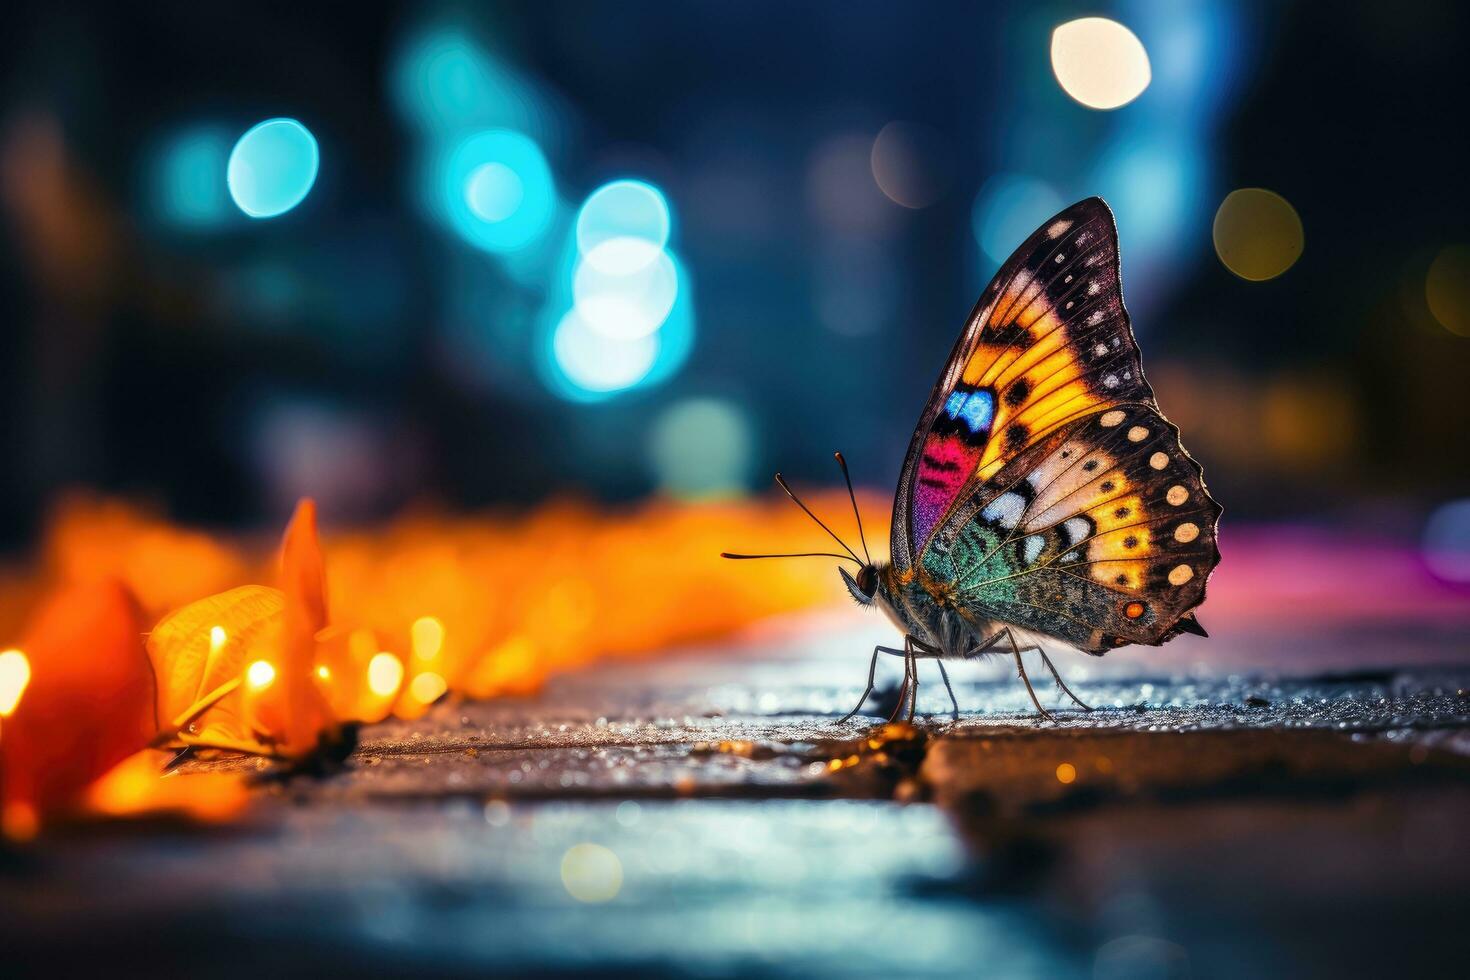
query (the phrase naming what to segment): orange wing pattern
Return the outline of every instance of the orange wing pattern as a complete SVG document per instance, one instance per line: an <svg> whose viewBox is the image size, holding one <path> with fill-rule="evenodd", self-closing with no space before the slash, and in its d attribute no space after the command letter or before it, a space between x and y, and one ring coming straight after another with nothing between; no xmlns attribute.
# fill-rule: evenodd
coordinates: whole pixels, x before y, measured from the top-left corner
<svg viewBox="0 0 1470 980"><path fill-rule="evenodd" d="M1109 406L1132 402L1156 410L1152 392L1142 375L1138 352L1122 300L1117 235L1111 211L1100 198L1089 198L1070 207L1043 224L1008 260L984 292L931 395L909 449L895 502L892 548L893 562L901 573L916 566L927 542L955 505L1002 470L1007 463L1063 425Z"/></svg>

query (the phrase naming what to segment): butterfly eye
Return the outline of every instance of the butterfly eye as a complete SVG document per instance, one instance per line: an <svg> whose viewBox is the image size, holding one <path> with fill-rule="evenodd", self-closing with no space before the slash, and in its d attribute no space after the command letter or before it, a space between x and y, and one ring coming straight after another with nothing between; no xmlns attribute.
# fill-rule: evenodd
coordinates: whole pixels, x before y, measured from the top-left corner
<svg viewBox="0 0 1470 980"><path fill-rule="evenodd" d="M843 568L839 568L839 572L847 589L855 601L864 606L869 605L873 602L873 588L876 584L876 576L870 565L865 567L859 572L859 576L856 580Z"/></svg>

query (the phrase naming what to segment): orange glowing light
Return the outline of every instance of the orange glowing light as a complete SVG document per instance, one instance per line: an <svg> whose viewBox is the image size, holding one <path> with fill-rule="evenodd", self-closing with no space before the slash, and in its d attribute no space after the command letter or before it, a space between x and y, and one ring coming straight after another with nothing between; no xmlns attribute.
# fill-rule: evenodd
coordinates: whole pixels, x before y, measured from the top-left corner
<svg viewBox="0 0 1470 980"><path fill-rule="evenodd" d="M438 657L443 646L445 628L439 619L432 617L421 617L413 622L410 631L411 645L415 659L431 661Z"/></svg>
<svg viewBox="0 0 1470 980"><path fill-rule="evenodd" d="M120 566L140 594L178 598L148 636L147 651L158 679L157 714L168 744L292 755L314 749L318 736L340 721L378 721L389 712L415 718L447 690L475 698L534 694L548 677L606 657L631 657L724 634L773 614L842 601L830 574L806 562L728 563L716 557L721 550L781 551L811 536L809 521L783 499L655 502L615 511L557 501L520 516L415 514L387 525L334 538L324 557L310 503L302 503L285 537L276 572L250 542L216 541L108 503L65 508L46 545L57 566L95 577L108 555L148 553L150 559ZM846 513L845 493L815 494L808 502L824 512ZM247 684L250 665L262 661L275 672L274 683L255 691ZM189 593L179 569L197 561L206 571ZM869 514L886 513L886 501L863 499ZM880 522L869 539L887 534ZM238 584L253 579L281 586Z"/></svg>
<svg viewBox="0 0 1470 980"><path fill-rule="evenodd" d="M433 672L425 672L416 675L410 685L409 693L414 699L424 704L431 704L447 691L447 683L441 675Z"/></svg>
<svg viewBox="0 0 1470 980"><path fill-rule="evenodd" d="M248 789L236 774L163 772L168 756L155 750L145 749L120 762L88 789L85 802L90 811L116 817L135 816L144 814L175 813L210 822L226 820L236 815L248 801Z"/></svg>
<svg viewBox="0 0 1470 980"><path fill-rule="evenodd" d="M378 652L371 660L368 667L368 683L372 692L381 698L389 698L396 694L402 682L404 671L402 663L394 654L386 652Z"/></svg>
<svg viewBox="0 0 1470 980"><path fill-rule="evenodd" d="M1077 777L1077 771L1074 765L1070 763L1064 762L1057 766L1055 771L1056 779L1061 783L1065 785L1073 783Z"/></svg>
<svg viewBox="0 0 1470 980"><path fill-rule="evenodd" d="M10 649L0 653L0 718L8 717L14 712L30 680L31 671L28 659L22 651L17 649Z"/></svg>
<svg viewBox="0 0 1470 980"><path fill-rule="evenodd" d="M249 665L245 674L246 682L249 688L254 691L261 691L271 686L276 678L276 670L270 662L263 660L258 660Z"/></svg>
<svg viewBox="0 0 1470 980"><path fill-rule="evenodd" d="M75 806L86 786L117 762L145 746L155 732L153 675L140 639L146 629L133 595L117 582L89 582L55 591L36 611L18 646L6 656L3 685L10 710L0 733L0 809L6 834L23 838L34 834L47 814Z"/></svg>

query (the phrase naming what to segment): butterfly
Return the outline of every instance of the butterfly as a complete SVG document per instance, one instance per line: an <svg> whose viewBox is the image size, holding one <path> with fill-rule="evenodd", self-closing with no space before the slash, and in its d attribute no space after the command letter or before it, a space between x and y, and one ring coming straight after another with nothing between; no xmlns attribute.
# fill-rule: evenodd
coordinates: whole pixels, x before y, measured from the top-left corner
<svg viewBox="0 0 1470 980"><path fill-rule="evenodd" d="M1159 645L1183 633L1207 636L1194 614L1219 559L1217 528L1221 507L1206 490L1201 467L1181 446L1178 429L1164 417L1145 378L1121 289L1119 247L1113 213L1095 196L1070 206L1041 225L1004 263L976 304L921 414L903 465L894 503L889 563L871 561L859 522L864 558L855 553L777 478L782 487L847 553L819 553L858 565L856 576L839 566L842 581L857 603L882 610L904 635L903 648L875 647L864 697L842 722L856 714L871 697L878 653L904 656L905 671L895 715L916 710L919 659L936 659L957 718L959 709L943 662L996 655L1011 656L1039 714L1049 718L1026 672L1022 652L1038 652L1059 689L1085 710L1052 663L1044 647L1060 645L1096 655L1130 644ZM851 494L851 479L840 452L837 457Z"/></svg>

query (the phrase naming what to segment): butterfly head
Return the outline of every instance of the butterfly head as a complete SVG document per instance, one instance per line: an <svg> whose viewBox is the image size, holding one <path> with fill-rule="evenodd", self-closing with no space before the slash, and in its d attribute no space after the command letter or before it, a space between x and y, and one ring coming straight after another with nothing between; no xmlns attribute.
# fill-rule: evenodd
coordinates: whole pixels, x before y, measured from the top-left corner
<svg viewBox="0 0 1470 980"><path fill-rule="evenodd" d="M879 584L878 568L873 564L869 563L861 566L855 577L843 567L839 567L839 573L850 594L860 605L868 606L873 604L877 595Z"/></svg>

